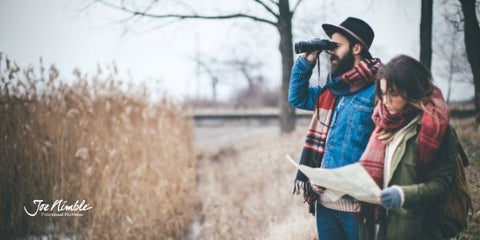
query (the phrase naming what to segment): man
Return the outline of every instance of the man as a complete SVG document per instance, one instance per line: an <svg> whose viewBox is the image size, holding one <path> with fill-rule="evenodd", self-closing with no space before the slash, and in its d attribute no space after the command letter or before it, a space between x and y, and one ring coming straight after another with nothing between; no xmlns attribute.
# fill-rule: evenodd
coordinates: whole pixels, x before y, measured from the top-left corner
<svg viewBox="0 0 480 240"><path fill-rule="evenodd" d="M375 98L375 76L381 64L379 59L373 59L369 52L374 36L372 28L365 22L357 18L349 17L338 26L324 23L322 27L326 33L337 45L335 49L327 51L330 55L331 68L324 87L317 86L309 87L309 82L319 51L306 53L299 57L293 66L289 91L289 102L293 107L315 111L313 116L303 149L300 164L304 164L312 167L335 168L358 162L366 146L374 125L371 116L373 111ZM359 230L360 202L348 196L333 201L323 194L324 188L320 187L321 183L310 183L307 177L298 171L294 192L298 194L303 189L304 199L309 205L311 214L316 214L319 239L359 239Z"/></svg>

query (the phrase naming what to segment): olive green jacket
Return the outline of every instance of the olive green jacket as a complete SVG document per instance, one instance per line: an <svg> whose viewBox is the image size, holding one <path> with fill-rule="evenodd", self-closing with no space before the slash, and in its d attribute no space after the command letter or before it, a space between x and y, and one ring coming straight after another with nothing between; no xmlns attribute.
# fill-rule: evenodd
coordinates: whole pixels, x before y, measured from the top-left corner
<svg viewBox="0 0 480 240"><path fill-rule="evenodd" d="M410 128L394 152L392 157L391 166L391 174L386 178L388 186L397 185L403 189L404 193L404 203L401 209L387 211L382 208L379 219L380 227L377 239L406 239L410 240L421 239L442 239L441 232L438 221L441 209L452 186L455 172L455 163L457 152L458 140L453 128L449 126L439 152L431 162L430 169L427 174L417 172L418 152L417 140L420 123L414 123L417 125Z"/></svg>

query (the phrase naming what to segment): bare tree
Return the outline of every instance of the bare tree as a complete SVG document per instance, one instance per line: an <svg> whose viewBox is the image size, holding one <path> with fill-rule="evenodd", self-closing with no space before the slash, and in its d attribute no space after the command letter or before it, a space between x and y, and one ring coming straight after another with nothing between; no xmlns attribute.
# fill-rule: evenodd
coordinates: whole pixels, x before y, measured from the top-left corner
<svg viewBox="0 0 480 240"><path fill-rule="evenodd" d="M464 44L458 44L463 41L463 20L460 3L456 1L441 0L435 9L435 11L439 13L440 18L435 23L437 29L433 35L434 43L433 53L437 58L437 62L441 63L437 67L437 71L441 72L439 74L447 80L448 87L446 97L447 102L450 102L454 82L465 82L473 84L471 80L471 73L466 55Z"/></svg>
<svg viewBox="0 0 480 240"><path fill-rule="evenodd" d="M200 70L206 73L209 77L211 81L212 95L212 101L215 102L217 101L217 88L218 82L219 80L217 71L216 71L211 67L202 59L197 57L195 60L197 65Z"/></svg>
<svg viewBox="0 0 480 240"><path fill-rule="evenodd" d="M252 89L254 86L258 84L263 85L264 83L263 76L260 74L254 74L255 71L259 70L262 66L263 65L259 62L255 62L246 58L244 59L234 59L225 61L224 63L234 69L240 72L240 73L246 80L248 84L248 89Z"/></svg>
<svg viewBox="0 0 480 240"><path fill-rule="evenodd" d="M269 91L265 85L265 79L262 73L263 63L247 57L233 57L229 59L219 59L215 57L207 58L197 58L197 64L212 80L212 91L216 93L215 79L217 82L219 77L224 81L243 79L247 83L247 87L236 88L232 95L232 103L235 108L241 107L278 106L278 94ZM273 99L276 95L277 99Z"/></svg>
<svg viewBox="0 0 480 240"><path fill-rule="evenodd" d="M475 95L474 99L475 103L476 121L478 123L480 123L480 43L480 29L478 19L476 15L476 0L460 0L462 11L464 18L464 38L467 55L470 65L472 69Z"/></svg>
<svg viewBox="0 0 480 240"><path fill-rule="evenodd" d="M292 34L292 19L295 12L303 0L296 0L295 4L291 8L288 0L249 0L253 3L257 4L257 6L265 11L270 16L267 18L240 12L236 12L229 14L207 15L198 14L193 11L187 11L191 8L186 4L185 12L179 13L158 13L151 12L155 5L163 3L157 0L152 1L146 8L140 10L136 7L135 2L123 1L94 0L111 8L117 9L131 15L132 18L138 17L142 17L158 19L168 19L179 20L194 19L215 20L238 19L250 19L257 23L267 24L276 28L280 37L279 50L281 54L282 70L282 78L280 104L281 111L280 120L280 127L282 132L290 132L294 130L295 126L295 110L289 104L287 100L290 74L293 63Z"/></svg>
<svg viewBox="0 0 480 240"><path fill-rule="evenodd" d="M212 100L214 103L217 99L217 86L220 77L226 73L231 76L233 72L238 72L242 78L246 80L247 84L246 92L242 94L249 96L253 96L264 87L264 79L262 74L258 74L258 70L262 67L262 63L251 60L247 58L242 59L220 60L213 58L209 59L197 57L196 56L195 61L200 71L205 73L210 79L212 91ZM226 77L222 77L222 79L226 79Z"/></svg>
<svg viewBox="0 0 480 240"><path fill-rule="evenodd" d="M245 79L248 85L245 89L239 88L234 94L232 99L236 108L241 107L254 107L271 105L271 96L270 92L266 89L265 84L264 77L261 71L263 64L260 62L246 58L241 59L234 59L225 61L224 64L233 70L241 75L241 77ZM275 106L278 106L278 101L276 101Z"/></svg>
<svg viewBox="0 0 480 240"><path fill-rule="evenodd" d="M429 69L431 69L432 49L432 30L433 8L433 0L422 0L421 11L420 35L420 61Z"/></svg>

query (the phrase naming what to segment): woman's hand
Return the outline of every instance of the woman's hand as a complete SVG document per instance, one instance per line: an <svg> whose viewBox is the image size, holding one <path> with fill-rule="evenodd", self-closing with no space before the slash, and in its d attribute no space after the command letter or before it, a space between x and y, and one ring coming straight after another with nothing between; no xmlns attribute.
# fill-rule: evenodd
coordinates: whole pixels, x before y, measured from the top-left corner
<svg viewBox="0 0 480 240"><path fill-rule="evenodd" d="M383 207L388 210L392 209L396 209L400 208L403 204L403 199L402 201L403 196L403 192L400 187L396 186L392 186L384 189L381 192L381 196L380 200Z"/></svg>

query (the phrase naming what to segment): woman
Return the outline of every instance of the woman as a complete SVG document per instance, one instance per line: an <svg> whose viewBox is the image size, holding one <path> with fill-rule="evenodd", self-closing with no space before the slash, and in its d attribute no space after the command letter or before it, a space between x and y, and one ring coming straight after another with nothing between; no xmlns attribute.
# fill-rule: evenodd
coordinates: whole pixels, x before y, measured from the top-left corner
<svg viewBox="0 0 480 240"><path fill-rule="evenodd" d="M380 226L377 239L443 239L439 223L441 208L452 185L454 174L457 140L449 123L448 108L439 89L432 82L432 77L429 71L418 61L403 54L394 58L380 70L377 85L377 93L378 103L374 111L373 117L376 127L370 138L368 145L360 161L376 182L383 189L380 198L382 207L378 215Z"/></svg>

